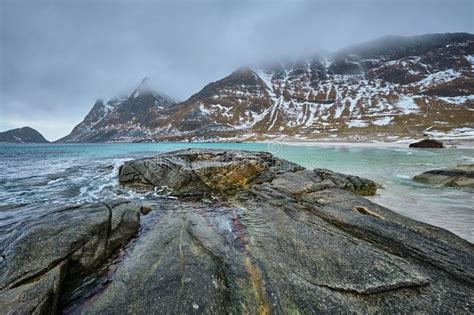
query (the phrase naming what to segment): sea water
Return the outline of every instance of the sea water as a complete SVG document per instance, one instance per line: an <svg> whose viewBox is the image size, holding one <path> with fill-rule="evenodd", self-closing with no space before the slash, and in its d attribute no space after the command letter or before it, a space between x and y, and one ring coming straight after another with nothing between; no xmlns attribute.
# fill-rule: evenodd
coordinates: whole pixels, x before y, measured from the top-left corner
<svg viewBox="0 0 474 315"><path fill-rule="evenodd" d="M183 143L103 144L20 144L0 144L0 228L13 220L17 221L22 217L27 218L29 213L23 213L19 204L44 204L44 207L37 207L38 211L50 204L78 204L120 197L131 198L143 198L143 196L121 187L117 181L118 168L124 161L153 155L157 153L187 148L218 148L266 151L309 168L326 168L335 171L369 178L383 186L371 200L411 218L444 228L474 243L474 192L457 188L436 187L412 181L413 176L430 169L443 168L465 163L474 163L474 149L451 149L433 150L401 148L325 145L309 146L287 145L275 143Z"/></svg>

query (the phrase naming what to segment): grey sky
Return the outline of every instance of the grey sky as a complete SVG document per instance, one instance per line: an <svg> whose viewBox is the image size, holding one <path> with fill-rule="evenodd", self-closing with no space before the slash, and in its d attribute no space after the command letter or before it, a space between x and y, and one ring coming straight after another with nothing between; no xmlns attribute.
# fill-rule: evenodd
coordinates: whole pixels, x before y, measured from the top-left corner
<svg viewBox="0 0 474 315"><path fill-rule="evenodd" d="M42 132L48 139L53 140L65 135L88 113L96 98L106 99L130 90L147 75L157 89L179 100L184 100L210 82L220 79L242 65L291 56L295 57L323 50L333 51L348 45L386 35L407 35L442 32L473 32L474 0L454 0L439 1L433 0L390 1L386 0L326 1L255 1L251 2L233 1L67 1L0 0L0 131L28 125Z"/></svg>

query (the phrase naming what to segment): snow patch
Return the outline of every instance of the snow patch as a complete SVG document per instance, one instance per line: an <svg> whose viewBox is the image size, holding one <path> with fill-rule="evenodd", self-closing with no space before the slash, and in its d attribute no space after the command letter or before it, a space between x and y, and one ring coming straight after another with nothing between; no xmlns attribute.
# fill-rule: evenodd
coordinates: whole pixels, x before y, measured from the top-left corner
<svg viewBox="0 0 474 315"><path fill-rule="evenodd" d="M461 75L460 73L452 69L448 69L448 70L441 71L428 75L425 79L419 80L418 85L425 87L431 86L435 84L445 83L453 80L457 78Z"/></svg>
<svg viewBox="0 0 474 315"><path fill-rule="evenodd" d="M456 128L446 132L434 130L430 130L430 131L425 130L424 134L425 134L431 137L442 140L470 140L474 139L474 128L464 127L462 128Z"/></svg>
<svg viewBox="0 0 474 315"><path fill-rule="evenodd" d="M382 126L387 125L391 123L394 117L386 116L385 117L377 119L372 122L373 125Z"/></svg>
<svg viewBox="0 0 474 315"><path fill-rule="evenodd" d="M268 74L261 70L253 70L256 75L264 82L268 89L271 94L274 94L272 79L272 74Z"/></svg>
<svg viewBox="0 0 474 315"><path fill-rule="evenodd" d="M468 101L474 101L474 94L470 94L472 95L459 96L453 97L439 97L437 98L448 103L453 104L461 104L461 105ZM474 109L470 109L470 110L474 110Z"/></svg>
<svg viewBox="0 0 474 315"><path fill-rule="evenodd" d="M346 126L347 124L348 128L358 127L359 128L367 127L368 125L368 123L366 121L362 120L349 120L351 121L347 121Z"/></svg>
<svg viewBox="0 0 474 315"><path fill-rule="evenodd" d="M474 55L468 55L464 57L471 63L471 73L474 74Z"/></svg>
<svg viewBox="0 0 474 315"><path fill-rule="evenodd" d="M200 110L202 114L206 115L210 115L212 113L206 108L205 108L203 104L200 104L199 109Z"/></svg>
<svg viewBox="0 0 474 315"><path fill-rule="evenodd" d="M412 97L406 95L402 95L395 104L396 108L397 107L405 114L417 113L419 110L418 106L415 102Z"/></svg>

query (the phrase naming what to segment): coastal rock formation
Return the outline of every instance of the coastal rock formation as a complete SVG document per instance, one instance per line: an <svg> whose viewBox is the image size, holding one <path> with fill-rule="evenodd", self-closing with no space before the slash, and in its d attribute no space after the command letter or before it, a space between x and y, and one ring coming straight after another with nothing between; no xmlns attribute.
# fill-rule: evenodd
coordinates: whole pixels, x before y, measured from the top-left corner
<svg viewBox="0 0 474 315"><path fill-rule="evenodd" d="M430 139L425 139L418 142L410 144L409 147L412 148L442 148L444 147L442 142L438 140Z"/></svg>
<svg viewBox="0 0 474 315"><path fill-rule="evenodd" d="M376 191L376 184L372 181L355 176L345 175L322 169L316 169L311 172L296 164L288 161L276 158L269 153L263 152L204 150L185 150L160 155L150 159L144 159L127 162L119 169L119 181L124 184L128 183L150 185L157 187L166 186L174 196L193 195L213 192L218 193L227 193L234 192L254 184L273 180L277 175L281 175L273 185L283 182L287 186L297 191L306 185L316 185L317 181L320 190L329 187L336 187L357 193L361 195L373 195ZM285 183L286 174L292 174L300 170L305 176L301 177L292 177ZM312 180L308 180L304 177L309 175ZM293 182L300 179L302 182Z"/></svg>
<svg viewBox="0 0 474 315"><path fill-rule="evenodd" d="M469 165L461 165L453 168L445 169L431 170L415 176L414 179L416 181L433 185L441 186L456 187L461 187L474 188L474 163Z"/></svg>
<svg viewBox="0 0 474 315"><path fill-rule="evenodd" d="M39 312L54 312L54 306L58 304L57 312L79 314L220 313L339 313L343 312L376 313L472 313L474 309L474 245L444 230L403 217L360 196L375 193L376 185L373 181L320 169L311 170L262 152L190 149L161 154L154 157L127 162L120 168L119 179L126 187L146 192L147 200L140 205L132 203L116 205L71 208L54 212L56 217L42 216L40 221L20 228L13 227L4 234L9 238L2 244L5 259L0 274L1 283L5 283L0 296L1 308L12 312L35 311L26 296L35 297ZM125 245L119 255L103 260L137 231L139 211L149 214L140 218L139 234ZM114 226L127 226L115 238ZM36 286L34 292L24 293L30 286ZM81 277L68 277L81 272ZM99 271L88 273L92 267ZM29 240L21 235L31 235Z"/></svg>
<svg viewBox="0 0 474 315"><path fill-rule="evenodd" d="M3 314L55 314L59 301L65 289L66 284L91 272L111 255L119 247L132 237L138 231L139 223L140 205L126 201L112 201L104 203L49 209L44 209L36 215L35 206L30 206L32 214L27 220L20 220L2 228L0 234L1 241L0 248L1 257L0 264L0 308Z"/></svg>
<svg viewBox="0 0 474 315"><path fill-rule="evenodd" d="M23 128L18 128L10 130L4 132L0 132L0 142L13 143L49 143L48 139L45 139L43 135L36 130L32 128L28 127L21 127Z"/></svg>
<svg viewBox="0 0 474 315"><path fill-rule="evenodd" d="M166 186L173 195L181 196L192 195L201 195L205 193L231 193L247 187L253 183L260 183L271 180L276 174L291 171L303 170L303 168L293 163L273 157L270 153L261 152L196 150L185 150L159 155L150 159L144 159L127 162L119 169L119 182L124 183L147 184L156 187Z"/></svg>
<svg viewBox="0 0 474 315"><path fill-rule="evenodd" d="M122 182L177 196L179 200L157 199L149 216L144 219L144 231L128 250L128 255L119 263L114 276L114 281L92 299L71 305L69 309L95 313L104 311L141 313L157 311L175 313L201 312L206 313L260 313L401 312L470 312L474 310L472 295L474 291L473 245L444 230L406 218L356 195L376 192L372 181L322 170L306 170L297 165L274 157L268 153L218 150L183 150L125 163L118 176Z"/></svg>
<svg viewBox="0 0 474 315"><path fill-rule="evenodd" d="M451 133L455 129L466 128L472 131L472 111L474 107L474 35L462 33L430 34L410 37L390 36L348 48L331 55L303 58L290 62L274 63L270 65L240 68L222 79L208 84L184 102L163 102L162 98L149 95L135 100L134 92L127 98L97 103L83 122L76 127L70 135L59 141L63 142L144 141L206 141L258 139L270 139L274 136L285 136L308 139L334 137L349 139L356 137L366 137L392 141L403 136L417 137L426 131Z"/></svg>

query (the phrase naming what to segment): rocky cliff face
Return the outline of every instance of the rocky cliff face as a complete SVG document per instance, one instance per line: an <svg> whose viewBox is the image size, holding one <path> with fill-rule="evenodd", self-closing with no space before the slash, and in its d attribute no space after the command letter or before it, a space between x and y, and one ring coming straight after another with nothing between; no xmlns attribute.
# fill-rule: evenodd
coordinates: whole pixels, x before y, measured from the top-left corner
<svg viewBox="0 0 474 315"><path fill-rule="evenodd" d="M21 127L23 128L18 128L10 130L4 132L0 132L0 142L15 143L49 143L49 141L42 136L38 131L32 128L28 127Z"/></svg>
<svg viewBox="0 0 474 315"><path fill-rule="evenodd" d="M217 139L232 137L253 138L263 138L282 135L306 138L370 134L384 137L402 135L420 135L425 129L448 130L461 127L472 128L474 111L474 35L460 33L429 35L410 37L389 37L346 49L328 57L316 57L258 68L242 68L223 79L209 84L186 101L178 104L158 108L145 120L134 121L132 116L124 116L130 140L194 140ZM107 134L94 140L118 139L116 134ZM101 125L110 129L112 121L106 120ZM83 140L67 136L67 140Z"/></svg>

